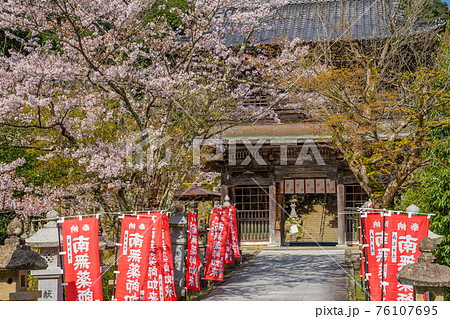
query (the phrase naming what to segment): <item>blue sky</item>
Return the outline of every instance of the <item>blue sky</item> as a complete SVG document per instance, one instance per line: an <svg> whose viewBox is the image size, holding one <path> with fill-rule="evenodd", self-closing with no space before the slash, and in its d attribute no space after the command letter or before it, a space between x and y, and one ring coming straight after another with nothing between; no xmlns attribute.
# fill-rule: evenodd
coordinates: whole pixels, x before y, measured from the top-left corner
<svg viewBox="0 0 450 319"><path fill-rule="evenodd" d="M447 2L445 3L450 4L450 0L442 0L442 2Z"/></svg>

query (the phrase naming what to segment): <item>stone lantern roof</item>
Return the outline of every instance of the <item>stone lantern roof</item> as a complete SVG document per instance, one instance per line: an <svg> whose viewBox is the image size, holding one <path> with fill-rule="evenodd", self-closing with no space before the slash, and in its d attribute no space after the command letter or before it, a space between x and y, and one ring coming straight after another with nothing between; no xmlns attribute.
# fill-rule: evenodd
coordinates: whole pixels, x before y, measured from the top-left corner
<svg viewBox="0 0 450 319"><path fill-rule="evenodd" d="M437 264L425 263L416 263L414 264L410 264L405 266L397 275L399 282L404 285L422 286L431 287L450 287L450 268L442 265Z"/></svg>
<svg viewBox="0 0 450 319"><path fill-rule="evenodd" d="M7 227L7 233L10 237L5 240L5 244L0 247L0 270L29 270L46 269L48 265L45 259L40 256L37 252L31 250L29 246L25 246L25 241L19 237L23 232L23 224L21 220L17 218L14 218Z"/></svg>
<svg viewBox="0 0 450 319"><path fill-rule="evenodd" d="M436 259L433 254L437 246L442 241L442 237L435 238L427 237L419 243L419 250L423 253L419 258L418 263L410 264L407 265L396 275L399 282L404 285L409 285L427 287L450 287L450 267L433 263Z"/></svg>
<svg viewBox="0 0 450 319"><path fill-rule="evenodd" d="M13 270L39 270L47 268L47 263L45 259L40 256L37 252L31 250L29 246L21 245L21 241L17 238L10 238L5 246L0 246L0 270L4 269Z"/></svg>
<svg viewBox="0 0 450 319"><path fill-rule="evenodd" d="M107 238L105 234L103 234L99 236L99 250L101 251L106 250L110 250L115 248L116 246L115 242L112 241Z"/></svg>
<svg viewBox="0 0 450 319"><path fill-rule="evenodd" d="M25 240L27 244L34 248L42 248L59 247L58 235L57 220L59 216L59 212L53 210L48 212L46 216L47 219L51 221L45 224L43 228L39 230L29 238ZM59 237L62 241L62 236Z"/></svg>

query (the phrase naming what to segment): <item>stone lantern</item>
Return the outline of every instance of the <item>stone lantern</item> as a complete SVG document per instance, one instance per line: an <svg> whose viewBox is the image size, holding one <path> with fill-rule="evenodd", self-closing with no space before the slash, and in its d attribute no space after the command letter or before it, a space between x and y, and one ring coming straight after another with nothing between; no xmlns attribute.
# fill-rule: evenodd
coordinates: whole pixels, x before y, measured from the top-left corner
<svg viewBox="0 0 450 319"><path fill-rule="evenodd" d="M406 265L396 276L399 282L404 285L412 285L414 288L414 300L419 301L444 301L444 287L450 287L450 267L433 263L436 259L433 254L436 250L437 245L442 241L442 237L435 238L427 237L419 243L419 250L423 253L418 259L418 263L410 264Z"/></svg>
<svg viewBox="0 0 450 319"><path fill-rule="evenodd" d="M230 198L227 194L224 198L223 206L227 207L231 206L230 199Z"/></svg>
<svg viewBox="0 0 450 319"><path fill-rule="evenodd" d="M293 198L290 202L291 212L290 216L294 218L298 217L295 209L296 207L296 203L299 201L295 198Z"/></svg>
<svg viewBox="0 0 450 319"><path fill-rule="evenodd" d="M420 208L417 206L413 204L409 206L406 209L406 211L407 213L418 214L420 213Z"/></svg>
<svg viewBox="0 0 450 319"><path fill-rule="evenodd" d="M107 250L112 250L116 248L116 244L112 241L107 238L106 233L101 233L103 234L99 234L99 255L100 259L101 271L102 275L107 272L110 268L110 266L104 264L106 264L106 263L104 259L104 251Z"/></svg>
<svg viewBox="0 0 450 319"><path fill-rule="evenodd" d="M17 237L22 234L23 227L16 227L21 222L15 219L11 224L15 224L13 233L11 229L8 225L8 234L14 236L5 240L5 245L0 246L0 300L4 300L8 301L17 300L27 301L36 300L42 296L42 291L27 291L27 276L28 270L47 269L47 263L45 259L40 256L37 252L30 250L30 247L24 245L24 240Z"/></svg>
<svg viewBox="0 0 450 319"><path fill-rule="evenodd" d="M29 238L25 240L31 247L40 249L40 255L48 262L48 268L44 270L33 270L31 273L32 276L38 279L38 286L42 293L42 298L38 299L41 301L63 301L62 276L62 269L60 264L59 251L59 244L57 222L59 215L57 211L52 210L46 214L46 218L50 221L45 224L43 228L39 230Z"/></svg>
<svg viewBox="0 0 450 319"><path fill-rule="evenodd" d="M175 213L169 220L171 239L172 250L174 266L174 276L176 291L178 297L185 297L185 262L186 252L185 252L187 244L186 231L188 223L188 220L184 211L183 206L180 205L175 207Z"/></svg>

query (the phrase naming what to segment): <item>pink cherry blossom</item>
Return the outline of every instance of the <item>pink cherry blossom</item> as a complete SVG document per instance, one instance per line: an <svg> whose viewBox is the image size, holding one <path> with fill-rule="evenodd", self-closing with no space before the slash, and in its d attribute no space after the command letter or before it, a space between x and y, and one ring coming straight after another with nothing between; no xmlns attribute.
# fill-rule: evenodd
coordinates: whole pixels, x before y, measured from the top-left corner
<svg viewBox="0 0 450 319"><path fill-rule="evenodd" d="M277 57L269 56L252 41L251 33L266 27L262 21L283 1L192 0L186 10L170 10L178 15L182 25L175 29L162 17L146 20L147 13L155 1L131 0L57 0L53 1L35 0L24 1L8 0L0 2L0 28L7 31L5 36L23 44L0 57L0 125L9 131L3 142L11 146L39 149L42 153L38 160L47 161L64 158L76 164L69 170L65 185L47 185L37 188L29 185L21 199L12 196L13 190L24 190L28 183L14 175L14 168L23 164L21 160L10 163L0 163L2 197L6 197L4 205L24 215L38 215L52 208L59 208L69 213L92 212L100 210L137 210L157 206L168 209L173 200L173 194L187 179L199 182L215 179L215 175L202 173L202 167L192 162L192 144L195 136L209 137L220 127L262 116L277 118L272 105L268 108L242 102L260 93L275 102L293 97L278 90L280 75L289 71L293 61L307 53L298 40L291 43L277 42L282 51ZM229 46L223 41L229 34L242 41ZM14 35L17 30L29 31L29 37L23 39Z"/></svg>

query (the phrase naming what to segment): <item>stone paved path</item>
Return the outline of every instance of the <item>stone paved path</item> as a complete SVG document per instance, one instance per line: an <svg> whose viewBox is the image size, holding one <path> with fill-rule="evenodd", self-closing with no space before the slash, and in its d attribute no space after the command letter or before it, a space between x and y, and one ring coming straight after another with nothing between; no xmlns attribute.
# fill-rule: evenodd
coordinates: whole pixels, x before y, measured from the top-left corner
<svg viewBox="0 0 450 319"><path fill-rule="evenodd" d="M268 301L272 300L279 301L293 300L298 301L342 301L347 300L346 274L333 259L335 259L345 270L344 250L331 249L326 252L320 249L290 249L262 250L251 262L235 272L232 277L202 300L220 301L244 301L249 300Z"/></svg>

